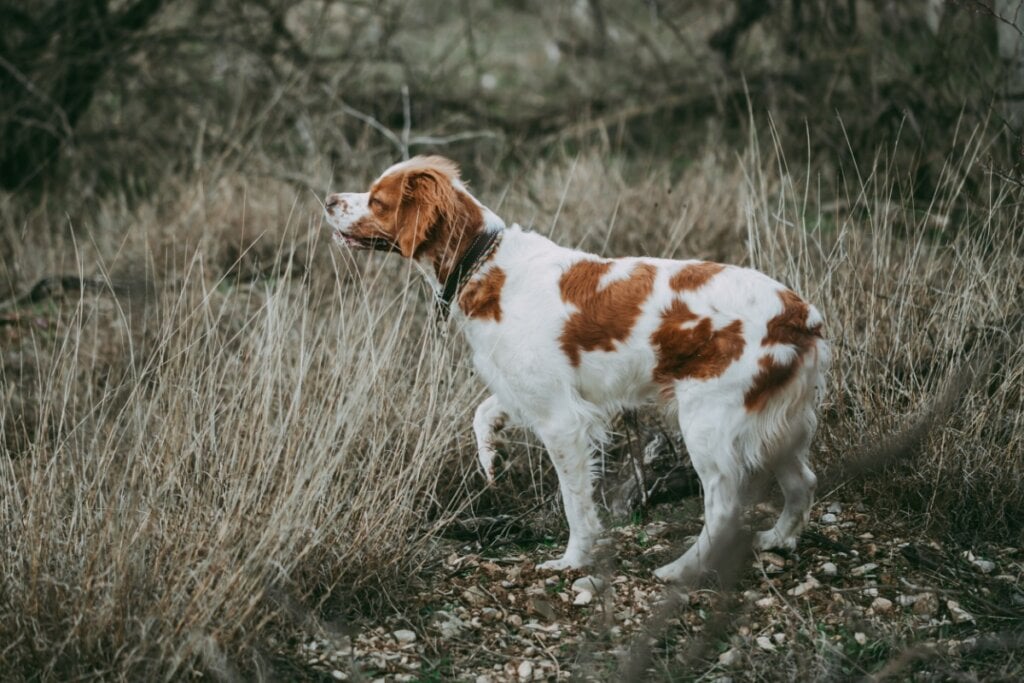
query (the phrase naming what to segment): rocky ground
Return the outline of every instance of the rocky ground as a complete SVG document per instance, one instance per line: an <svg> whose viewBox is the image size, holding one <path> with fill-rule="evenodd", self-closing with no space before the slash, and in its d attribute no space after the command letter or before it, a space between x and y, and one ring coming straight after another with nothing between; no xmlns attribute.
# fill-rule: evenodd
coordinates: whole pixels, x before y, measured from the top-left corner
<svg viewBox="0 0 1024 683"><path fill-rule="evenodd" d="M769 552L745 555L747 564L733 589L673 591L654 580L650 570L674 557L700 523L692 499L679 506L658 506L651 522L613 528L604 542L610 558L599 570L554 574L536 571L535 564L558 554L560 540L528 548L507 544L482 549L478 543L452 543L442 552L443 562L426 572L417 598L381 618L352 624L348 635L299 632L280 646L302 674L310 679L384 681L505 681L581 679L833 680L892 677L899 680L1018 680L1024 671L1024 550L1010 547L954 548L931 539L912 538L890 524L883 525L862 507L829 500L817 505L797 551L788 555Z"/></svg>

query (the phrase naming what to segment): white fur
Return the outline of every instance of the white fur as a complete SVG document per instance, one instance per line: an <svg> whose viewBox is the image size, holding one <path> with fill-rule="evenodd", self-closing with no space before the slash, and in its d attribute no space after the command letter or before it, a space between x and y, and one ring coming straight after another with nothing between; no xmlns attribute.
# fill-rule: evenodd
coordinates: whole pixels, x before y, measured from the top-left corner
<svg viewBox="0 0 1024 683"><path fill-rule="evenodd" d="M815 408L822 390L829 357L828 344L818 339L795 378L760 411L749 412L743 398L760 369L757 361L768 352L781 361L797 352L795 348L763 346L768 322L782 311L782 285L757 271L729 266L698 289L681 293L673 291L668 281L686 262L652 258L618 259L599 285L628 276L637 263L653 264L657 270L653 289L628 337L611 351L582 352L579 367L572 367L558 340L575 307L562 299L558 280L575 263L595 256L559 246L542 236L514 225L504 230L498 249L480 277L491 267L500 267L507 275L500 295L501 321L468 318L454 305L452 310L472 349L474 365L493 394L480 405L473 422L481 467L492 482L497 431L510 421L532 429L545 444L557 472L569 530L569 542L562 558L541 564L542 569L560 569L588 565L601 525L593 497L593 453L603 442L609 420L621 410L657 401L663 387L652 380L657 357L650 338L662 321L662 313L674 298L681 298L696 315L712 318L716 330L738 319L743 322L744 352L719 376L709 380L681 379L673 387L679 426L705 494L705 525L696 542L683 556L655 572L663 580L695 581L709 568L706 560L714 540L732 534L740 525L740 500L754 472L771 471L784 489L785 508L775 527L755 537L757 546L792 548L808 516L816 481L807 463L808 448L816 426ZM365 208L365 197L342 194L350 212ZM355 218L335 216L328 212L328 220L340 233ZM505 224L487 209L486 221L497 229ZM820 314L811 306L808 323L820 322Z"/></svg>

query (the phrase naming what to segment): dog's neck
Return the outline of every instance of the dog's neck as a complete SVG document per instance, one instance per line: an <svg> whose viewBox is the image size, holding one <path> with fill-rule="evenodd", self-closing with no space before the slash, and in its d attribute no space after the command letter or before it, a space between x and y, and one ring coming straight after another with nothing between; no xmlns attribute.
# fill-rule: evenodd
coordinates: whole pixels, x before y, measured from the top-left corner
<svg viewBox="0 0 1024 683"><path fill-rule="evenodd" d="M505 222L496 214L481 203L464 188L460 187L460 198L473 208L464 215L473 217L472 225L452 226L456 229L440 230L433 247L428 247L416 258L424 268L422 269L435 292L439 295L444 291L445 285L480 234L488 232L500 232L506 228Z"/></svg>

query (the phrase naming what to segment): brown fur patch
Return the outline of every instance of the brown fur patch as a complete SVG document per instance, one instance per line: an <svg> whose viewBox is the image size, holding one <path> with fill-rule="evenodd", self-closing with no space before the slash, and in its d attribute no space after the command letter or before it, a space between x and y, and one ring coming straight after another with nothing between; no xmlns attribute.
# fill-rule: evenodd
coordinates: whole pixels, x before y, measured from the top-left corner
<svg viewBox="0 0 1024 683"><path fill-rule="evenodd" d="M625 341L641 312L642 306L651 294L657 270L654 265L643 263L637 264L628 277L614 281L599 290L600 279L612 268L613 261L582 260L572 265L562 276L559 283L562 299L578 308L566 322L560 339L561 347L574 367L580 365L582 352L596 350L615 351L615 342Z"/></svg>
<svg viewBox="0 0 1024 683"><path fill-rule="evenodd" d="M716 275L725 269L724 265L711 262L701 262L686 266L672 276L669 283L673 290L678 292L695 290L700 288Z"/></svg>
<svg viewBox="0 0 1024 683"><path fill-rule="evenodd" d="M711 318L698 318L683 301L677 299L663 312L661 326L650 336L658 360L652 376L655 382L664 383L687 378L705 380L720 376L729 366L741 356L745 345L742 333L743 325L741 320L735 320L721 329L713 329ZM682 325L698 321L683 329Z"/></svg>
<svg viewBox="0 0 1024 683"><path fill-rule="evenodd" d="M500 322L502 314L500 302L501 291L505 282L506 274L500 267L492 266L481 277L475 278L466 284L458 300L459 306L468 317L478 319L489 319L495 322Z"/></svg>
<svg viewBox="0 0 1024 683"><path fill-rule="evenodd" d="M457 165L442 157L428 156L411 159L399 170L383 177L375 183L370 192L370 209L377 224L377 231L398 245L403 255L410 258L427 257L432 263L438 279L443 284L475 237L483 228L483 213L479 206L464 192L455 188L454 181L459 179Z"/></svg>
<svg viewBox="0 0 1024 683"><path fill-rule="evenodd" d="M792 360L786 363L779 363L773 356L767 355L759 359L760 370L744 397L744 403L749 412L758 412L795 377L805 357L814 347L821 334L821 324L808 326L809 305L790 289L778 292L783 305L783 310L768 322L766 334L762 341L762 346L785 345L792 347L796 352Z"/></svg>

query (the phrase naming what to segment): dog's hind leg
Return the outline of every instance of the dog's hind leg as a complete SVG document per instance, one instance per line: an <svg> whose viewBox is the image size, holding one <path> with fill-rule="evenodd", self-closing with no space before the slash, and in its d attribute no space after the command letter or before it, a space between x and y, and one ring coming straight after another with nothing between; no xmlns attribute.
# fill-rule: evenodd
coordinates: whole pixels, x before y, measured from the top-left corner
<svg viewBox="0 0 1024 683"><path fill-rule="evenodd" d="M494 483L494 460L497 453L496 447L499 441L498 434L504 427L508 417L496 396L492 395L480 403L475 413L473 424L478 450L478 459L488 484Z"/></svg>
<svg viewBox="0 0 1024 683"><path fill-rule="evenodd" d="M785 502L782 514L772 529L755 534L754 544L757 549L776 548L790 550L795 549L799 535L809 518L809 514L813 501L817 480L815 475L808 465L808 454L813 427L814 414L810 414L811 428L802 427L792 440L789 452L780 452L771 464L771 470L775 476L782 490Z"/></svg>
<svg viewBox="0 0 1024 683"><path fill-rule="evenodd" d="M703 488L705 518L703 527L695 543L678 559L658 569L653 573L661 580L693 585L700 581L704 576L721 568L721 564L732 554L732 546L739 538L742 507L741 500L746 491L748 477L727 420L721 419L721 412L710 409L688 416L680 415L680 421L686 446Z"/></svg>

